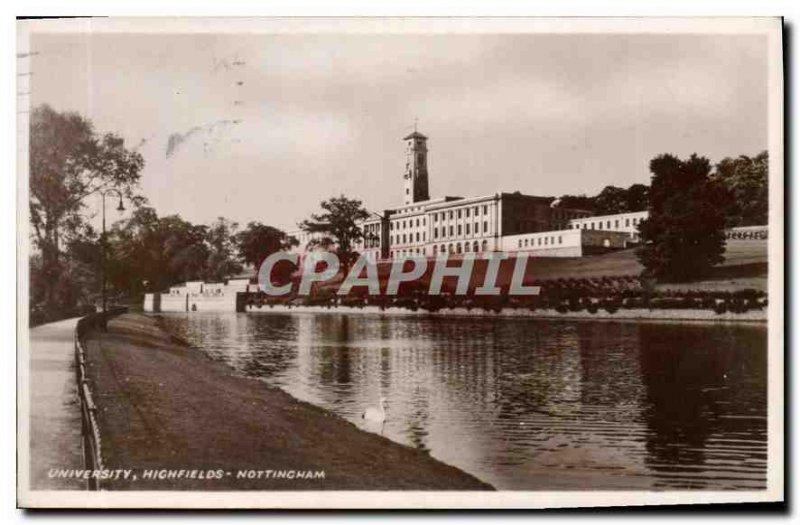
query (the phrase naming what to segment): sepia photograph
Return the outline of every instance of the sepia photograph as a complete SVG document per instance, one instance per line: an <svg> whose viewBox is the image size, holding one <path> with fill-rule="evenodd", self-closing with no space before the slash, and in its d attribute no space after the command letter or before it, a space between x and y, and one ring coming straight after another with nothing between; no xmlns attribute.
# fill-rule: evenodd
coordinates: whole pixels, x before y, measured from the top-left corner
<svg viewBox="0 0 800 525"><path fill-rule="evenodd" d="M25 508L528 508L784 501L784 270L783 21L779 18L327 18L111 18L17 20L18 265L17 272L17 503Z"/></svg>

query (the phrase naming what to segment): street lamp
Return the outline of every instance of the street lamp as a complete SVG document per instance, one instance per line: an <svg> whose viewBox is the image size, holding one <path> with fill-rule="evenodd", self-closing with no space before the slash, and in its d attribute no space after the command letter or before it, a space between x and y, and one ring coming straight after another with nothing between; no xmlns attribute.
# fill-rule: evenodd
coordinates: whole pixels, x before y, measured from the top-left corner
<svg viewBox="0 0 800 525"><path fill-rule="evenodd" d="M106 287L106 226L105 203L106 195L110 193L116 194L119 198L119 203L117 209L120 212L125 211L123 203L123 194L118 190L113 188L105 190L99 192L102 198L102 209L101 213L102 217L101 252L101 289L102 311L102 325L105 330L106 326L106 312L107 308Z"/></svg>

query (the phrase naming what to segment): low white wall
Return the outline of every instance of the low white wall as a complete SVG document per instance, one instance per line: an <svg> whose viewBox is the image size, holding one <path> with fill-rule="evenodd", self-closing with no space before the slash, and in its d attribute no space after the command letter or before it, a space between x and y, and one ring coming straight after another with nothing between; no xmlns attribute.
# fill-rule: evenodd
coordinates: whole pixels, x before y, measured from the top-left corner
<svg viewBox="0 0 800 525"><path fill-rule="evenodd" d="M160 311L160 293L146 293L144 298L143 311L146 312L156 312Z"/></svg>
<svg viewBox="0 0 800 525"><path fill-rule="evenodd" d="M530 233L502 237L502 250L508 252L525 252L532 256L549 257L580 257L582 253L582 233L578 230L559 230L546 232Z"/></svg>
<svg viewBox="0 0 800 525"><path fill-rule="evenodd" d="M232 312L236 311L236 293L232 293L225 295L212 296L197 294L189 294L188 311L217 311Z"/></svg>
<svg viewBox="0 0 800 525"><path fill-rule="evenodd" d="M186 295L184 294L179 295L175 294L165 294L161 296L160 312L182 312L186 311Z"/></svg>

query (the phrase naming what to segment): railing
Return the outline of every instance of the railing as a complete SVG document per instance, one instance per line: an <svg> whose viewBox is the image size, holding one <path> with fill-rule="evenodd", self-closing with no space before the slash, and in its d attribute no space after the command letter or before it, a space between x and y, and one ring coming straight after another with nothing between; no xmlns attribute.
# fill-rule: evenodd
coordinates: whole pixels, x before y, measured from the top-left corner
<svg viewBox="0 0 800 525"><path fill-rule="evenodd" d="M80 402L84 468L93 471L100 471L104 470L102 454L101 440L97 418L97 407L94 402L86 371L86 359L82 339L89 330L96 327L105 325L108 319L126 312L126 306L109 310L105 313L95 313L82 318L78 321L74 334L74 342L77 391ZM87 486L88 490L100 490L100 481L96 474L88 477Z"/></svg>
<svg viewBox="0 0 800 525"><path fill-rule="evenodd" d="M747 240L766 240L769 236L769 229L768 225L762 225L758 226L735 227L728 229L725 232L726 239Z"/></svg>

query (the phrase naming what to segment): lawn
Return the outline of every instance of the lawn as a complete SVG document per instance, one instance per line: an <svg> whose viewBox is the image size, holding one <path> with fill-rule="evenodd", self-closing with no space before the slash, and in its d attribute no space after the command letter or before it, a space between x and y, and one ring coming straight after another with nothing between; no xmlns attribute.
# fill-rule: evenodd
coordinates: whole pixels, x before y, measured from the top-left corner
<svg viewBox="0 0 800 525"><path fill-rule="evenodd" d="M686 283L672 283L658 285L662 289L692 289L725 290L748 288L766 290L767 282L767 240L734 240L728 242L725 255L726 259L724 263L715 269L712 276L705 280ZM576 278L587 278L609 276L639 275L643 268L637 259L633 248L601 255L587 256L579 258L535 258L529 262L537 279Z"/></svg>

